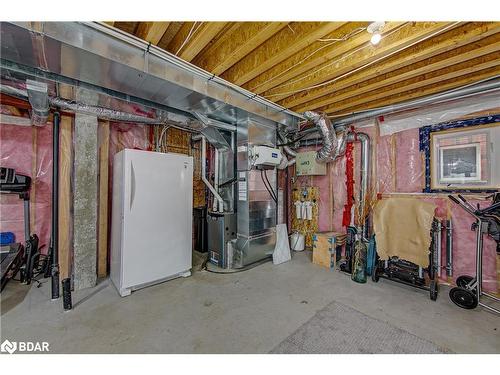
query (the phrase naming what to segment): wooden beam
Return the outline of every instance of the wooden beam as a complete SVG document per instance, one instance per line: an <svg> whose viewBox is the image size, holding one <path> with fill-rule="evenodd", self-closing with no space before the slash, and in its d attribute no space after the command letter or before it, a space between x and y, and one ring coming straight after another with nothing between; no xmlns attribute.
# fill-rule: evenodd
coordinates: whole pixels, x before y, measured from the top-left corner
<svg viewBox="0 0 500 375"><path fill-rule="evenodd" d="M288 24L287 22L245 22L236 24L236 28L231 30L229 37L224 38L225 43L218 43L215 48L211 48L201 54L194 60L194 64L214 74L219 75L225 71Z"/></svg>
<svg viewBox="0 0 500 375"><path fill-rule="evenodd" d="M221 77L238 85L242 85L282 61L286 59L323 36L344 25L340 22L294 22L289 24L289 27L284 28L258 47L251 53L246 56L221 75Z"/></svg>
<svg viewBox="0 0 500 375"><path fill-rule="evenodd" d="M170 52L170 50L168 50L168 46L177 34L184 24L183 22L171 22L169 26L159 42L158 41L157 46L161 48Z"/></svg>
<svg viewBox="0 0 500 375"><path fill-rule="evenodd" d="M115 22L116 21L104 21L104 23L109 25L110 26L114 26Z"/></svg>
<svg viewBox="0 0 500 375"><path fill-rule="evenodd" d="M72 253L70 237L72 224L71 211L71 203L72 199L71 190L72 166L72 117L63 115L60 122L60 145L59 194L59 228L58 237L59 245L58 249L59 255L59 263L61 280L71 276L71 265Z"/></svg>
<svg viewBox="0 0 500 375"><path fill-rule="evenodd" d="M448 71L449 68L442 69L393 84L385 86L378 90L374 90L368 93L334 103L326 107L322 107L319 111L331 112L332 110L339 111L368 102L408 91L440 82L447 81L455 79L490 68L500 66L500 52L490 54L488 59L480 58L471 60L461 64L457 64L461 69Z"/></svg>
<svg viewBox="0 0 500 375"><path fill-rule="evenodd" d="M153 44L153 45L157 45L165 33L169 26L171 22L140 22L135 35L144 40Z"/></svg>
<svg viewBox="0 0 500 375"><path fill-rule="evenodd" d="M107 277L108 245L108 209L109 159L109 146L110 126L108 121L104 121L100 123L99 170L99 196L98 203L99 207L98 218L98 239L97 274L98 277Z"/></svg>
<svg viewBox="0 0 500 375"><path fill-rule="evenodd" d="M328 92L324 99L319 98L303 103L293 109L297 111L316 108L328 104L332 91L337 96L342 94L346 88L355 94L358 86L362 87L375 82L385 80L403 73L407 74L428 66L430 70L453 64L464 59L463 55L472 57L491 52L489 45L500 40L500 24L490 23L479 28L475 24L473 29L468 25L464 28L459 28L438 36L439 40L432 38L425 42L405 51L404 55L398 54L378 64L372 66L357 73L339 79L327 86ZM451 33L455 34L453 38Z"/></svg>
<svg viewBox="0 0 500 375"><path fill-rule="evenodd" d="M373 64L414 45L423 39L436 35L455 24L451 23L437 22L422 22L420 23L409 23L396 30L387 34L382 40L379 45L375 46L368 42L352 51L341 55L332 60L327 61L319 66L311 72L307 72L295 78L288 83L269 91L264 95L274 101L278 101L281 104L288 107L293 107L324 95L330 90L328 85L291 94L293 92L317 85L362 67L369 63Z"/></svg>
<svg viewBox="0 0 500 375"><path fill-rule="evenodd" d="M268 90L322 63L325 61L324 56L334 50L336 51L340 48L345 48L348 43L351 47L360 40L366 41L366 36L357 34L355 34L356 29L360 29L367 26L368 22L349 22L320 38L326 41L314 41L297 52L293 55L272 67L243 85L243 87L251 91L259 94ZM400 23L389 23L387 27L390 28ZM339 39L345 38L350 35L352 36L342 42ZM360 34L364 32L360 30Z"/></svg>
<svg viewBox="0 0 500 375"><path fill-rule="evenodd" d="M385 75L381 75L375 78L335 91L329 95L300 105L292 108L294 111L301 112L330 105L343 100L379 89L386 86L430 73L436 71L446 74L453 70L460 70L478 64L484 63L485 59L490 60L496 59L500 57L500 42L496 42L477 49L475 45L470 45L470 53L459 54L458 51L452 51L418 63L397 70ZM500 33L497 39L500 40Z"/></svg>
<svg viewBox="0 0 500 375"><path fill-rule="evenodd" d="M37 233L36 224L36 206L37 196L36 198L37 183L38 159L37 155L38 139L38 127L33 125L32 130L32 144L31 173L32 183L30 191L30 229L31 233ZM2 119L1 123L5 124ZM30 123L32 122L28 119ZM47 251L48 245L46 249Z"/></svg>
<svg viewBox="0 0 500 375"><path fill-rule="evenodd" d="M190 61L197 56L200 51L210 42L223 30L227 23L223 22L204 22L198 29L196 26L197 31L193 33L189 40L185 43L178 56L186 61Z"/></svg>
<svg viewBox="0 0 500 375"><path fill-rule="evenodd" d="M332 108L327 114L337 116L346 116L358 111L371 109L391 104L395 104L409 100L430 95L476 82L500 74L500 68L497 66L469 75L463 76L459 79L453 79L450 81L443 82L397 94L388 96L384 98L364 103L360 105L350 107L343 111L338 111L337 108Z"/></svg>

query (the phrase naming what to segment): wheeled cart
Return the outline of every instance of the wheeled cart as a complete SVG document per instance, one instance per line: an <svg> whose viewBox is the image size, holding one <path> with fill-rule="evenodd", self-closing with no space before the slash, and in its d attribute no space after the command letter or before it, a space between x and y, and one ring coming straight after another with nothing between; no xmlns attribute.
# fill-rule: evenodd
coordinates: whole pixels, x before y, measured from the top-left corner
<svg viewBox="0 0 500 375"><path fill-rule="evenodd" d="M476 219L471 229L476 231L476 273L475 277L466 275L459 276L456 281L457 286L451 289L449 295L451 300L458 306L465 309L474 309L479 305L490 311L500 314L500 310L481 302L481 296L486 297L493 301L500 302L500 299L492 295L482 291L482 268L483 246L483 234L487 234L497 241L497 252L499 251L500 235L500 193L496 193L490 197L494 199L492 205L483 209L475 208L460 194L456 197L450 194L449 197L452 201L459 205Z"/></svg>
<svg viewBox="0 0 500 375"><path fill-rule="evenodd" d="M406 285L416 288L428 291L430 299L436 301L438 294L438 284L436 280L435 281L437 264L435 262L440 244L435 242L434 235L441 228L436 224L439 223L436 219L433 224L432 233L433 239L431 243L429 257L429 266L425 268L406 260L393 256L388 259L380 259L377 255L372 271L372 281L377 282L382 278Z"/></svg>

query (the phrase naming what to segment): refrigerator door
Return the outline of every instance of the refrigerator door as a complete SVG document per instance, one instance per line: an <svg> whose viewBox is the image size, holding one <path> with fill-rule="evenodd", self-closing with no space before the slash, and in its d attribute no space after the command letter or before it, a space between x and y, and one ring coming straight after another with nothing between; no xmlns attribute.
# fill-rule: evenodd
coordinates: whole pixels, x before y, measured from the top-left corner
<svg viewBox="0 0 500 375"><path fill-rule="evenodd" d="M127 150L125 155L124 176L125 183L124 196L124 214L122 250L122 288L134 287L174 276L191 268L192 250L192 195L193 161L192 157L176 154L170 154L133 150Z"/></svg>

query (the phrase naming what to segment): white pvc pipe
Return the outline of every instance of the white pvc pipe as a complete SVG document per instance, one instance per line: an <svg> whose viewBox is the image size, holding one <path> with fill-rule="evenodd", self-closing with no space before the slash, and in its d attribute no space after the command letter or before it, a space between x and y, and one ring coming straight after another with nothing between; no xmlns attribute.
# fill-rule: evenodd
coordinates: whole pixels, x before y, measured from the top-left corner
<svg viewBox="0 0 500 375"><path fill-rule="evenodd" d="M219 203L219 212L223 212L223 200L220 195L216 192L214 188L206 178L206 138L202 136L201 165L201 176L202 180L209 189ZM214 207L216 207L215 204ZM217 209L214 210L217 211Z"/></svg>

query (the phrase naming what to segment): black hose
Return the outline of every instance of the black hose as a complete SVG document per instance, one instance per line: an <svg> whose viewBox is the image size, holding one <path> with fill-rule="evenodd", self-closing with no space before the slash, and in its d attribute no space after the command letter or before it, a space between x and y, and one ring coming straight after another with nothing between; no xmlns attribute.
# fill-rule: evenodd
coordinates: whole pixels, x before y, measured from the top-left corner
<svg viewBox="0 0 500 375"><path fill-rule="evenodd" d="M232 274L247 271L256 267L260 265L268 262L272 260L272 257L268 257L261 260L253 263L242 268L236 269L233 271L225 271L227 272L221 271L215 271L207 269L208 257L205 261L202 266L202 270L204 270L211 273L218 274Z"/></svg>
<svg viewBox="0 0 500 375"><path fill-rule="evenodd" d="M58 245L58 229L59 223L58 208L59 186L59 137L60 115L57 111L53 117L53 159L52 182L52 247L51 284L52 288L51 289L52 299L58 299L60 294L59 285Z"/></svg>
<svg viewBox="0 0 500 375"><path fill-rule="evenodd" d="M266 183L266 181L269 182L267 178L267 174L264 173L264 171L265 170L261 169L261 178L264 185L266 189L275 203L277 204L277 198L274 193L269 183L269 187ZM264 180L264 174L266 177Z"/></svg>

